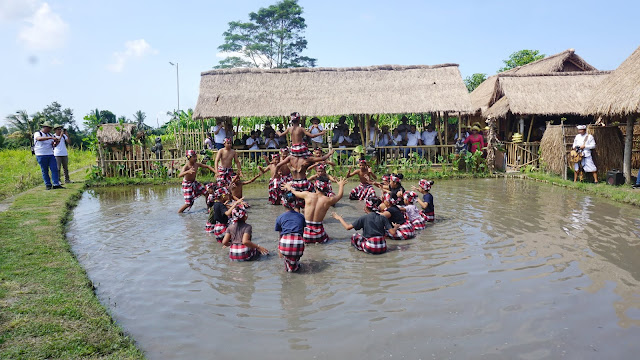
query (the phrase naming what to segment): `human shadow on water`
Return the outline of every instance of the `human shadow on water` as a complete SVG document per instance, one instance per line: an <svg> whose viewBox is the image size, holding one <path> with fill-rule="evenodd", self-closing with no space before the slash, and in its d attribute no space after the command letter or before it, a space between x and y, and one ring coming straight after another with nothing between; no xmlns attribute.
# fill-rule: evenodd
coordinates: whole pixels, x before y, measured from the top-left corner
<svg viewBox="0 0 640 360"><path fill-rule="evenodd" d="M321 273L330 267L329 261L323 260L312 260L306 261L302 260L300 268L296 273L303 274L312 274Z"/></svg>

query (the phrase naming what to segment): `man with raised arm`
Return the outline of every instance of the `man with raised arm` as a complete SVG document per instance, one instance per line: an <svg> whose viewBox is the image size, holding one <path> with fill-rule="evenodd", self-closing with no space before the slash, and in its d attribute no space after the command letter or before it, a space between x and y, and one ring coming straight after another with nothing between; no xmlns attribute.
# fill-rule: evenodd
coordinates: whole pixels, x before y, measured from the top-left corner
<svg viewBox="0 0 640 360"><path fill-rule="evenodd" d="M232 161L236 160L235 161L236 166L237 170L237 175L241 176L241 164L238 157L237 153L232 147L232 142L230 138L224 138L224 148L219 150L218 149L214 163L214 167L218 173L217 180L226 184L225 186L229 185L232 179L236 174L233 173L232 165Z"/></svg>
<svg viewBox="0 0 640 360"><path fill-rule="evenodd" d="M365 159L360 159L359 164L359 169L352 172L350 167L346 177L348 178L357 175L359 176L360 184L350 192L349 199L352 200L363 200L372 196L375 196L376 194L372 184L377 178L375 174L371 171L371 167L367 163Z"/></svg>
<svg viewBox="0 0 640 360"><path fill-rule="evenodd" d="M295 112L291 114L291 126L287 128L284 132L275 132L280 137L286 135L288 132L291 136L291 147L290 151L291 155L298 157L306 157L310 156L310 153L306 144L305 144L303 139L305 135L311 138L324 135L327 131L320 131L316 133L312 133L308 131L300 126L300 122L301 118L299 113Z"/></svg>
<svg viewBox="0 0 640 360"><path fill-rule="evenodd" d="M337 182L339 186L338 194L329 198L328 194L329 188L326 186L327 178L319 178L316 182L316 192L302 191L296 191L291 184L284 184L285 189L292 192L298 198L305 200L305 206L304 215L306 224L303 235L305 243L324 243L330 239L324 230L323 221L329 208L334 205L342 198L344 190L344 186L347 182L347 178L340 178Z"/></svg>

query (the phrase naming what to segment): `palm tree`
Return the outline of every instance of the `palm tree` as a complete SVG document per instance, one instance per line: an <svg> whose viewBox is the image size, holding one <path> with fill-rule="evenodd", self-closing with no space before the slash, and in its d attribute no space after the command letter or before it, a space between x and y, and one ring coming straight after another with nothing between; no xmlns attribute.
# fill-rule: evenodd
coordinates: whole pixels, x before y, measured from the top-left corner
<svg viewBox="0 0 640 360"><path fill-rule="evenodd" d="M145 117L146 119L146 115L143 111L139 110L133 115L134 120L137 124L137 128L140 130L142 130L146 127L144 123Z"/></svg>
<svg viewBox="0 0 640 360"><path fill-rule="evenodd" d="M15 128L24 138L29 139L32 143L32 134L37 130L39 123L38 119L33 118L29 116L26 110L19 110L15 114L9 115L5 118L11 126Z"/></svg>

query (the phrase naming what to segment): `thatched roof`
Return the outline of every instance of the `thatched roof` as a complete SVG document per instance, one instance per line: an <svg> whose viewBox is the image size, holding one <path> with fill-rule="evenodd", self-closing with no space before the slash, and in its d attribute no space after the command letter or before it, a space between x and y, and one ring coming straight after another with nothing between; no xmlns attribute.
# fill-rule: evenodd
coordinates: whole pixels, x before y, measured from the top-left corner
<svg viewBox="0 0 640 360"><path fill-rule="evenodd" d="M382 114L448 112L467 112L471 109L469 96L456 63L431 66L423 65L410 66L390 65L364 67L338 68L242 69L213 70L201 73L200 93L193 118L264 116L284 116L296 111L306 116L323 116L353 114Z"/></svg>
<svg viewBox="0 0 640 360"><path fill-rule="evenodd" d="M498 100L482 115L489 117L505 118L509 112L516 115L589 115L586 109L595 90L611 72L605 71L555 73L531 75L524 75L512 74L500 76L496 87L495 96Z"/></svg>
<svg viewBox="0 0 640 360"><path fill-rule="evenodd" d="M478 86L471 94L472 107L474 112L479 111L483 113L496 101L494 95L496 83L501 75L525 74L535 74L558 73L569 72L596 71L597 69L589 64L582 58L576 54L574 49L569 49L562 52L528 64L514 68L490 77Z"/></svg>
<svg viewBox="0 0 640 360"><path fill-rule="evenodd" d="M115 144L130 143L132 137L132 133L136 128L136 124L128 124L110 123L100 125L96 135L99 142L106 145Z"/></svg>
<svg viewBox="0 0 640 360"><path fill-rule="evenodd" d="M591 100L588 110L599 115L612 116L624 116L630 114L640 114L640 46L606 79L601 83Z"/></svg>

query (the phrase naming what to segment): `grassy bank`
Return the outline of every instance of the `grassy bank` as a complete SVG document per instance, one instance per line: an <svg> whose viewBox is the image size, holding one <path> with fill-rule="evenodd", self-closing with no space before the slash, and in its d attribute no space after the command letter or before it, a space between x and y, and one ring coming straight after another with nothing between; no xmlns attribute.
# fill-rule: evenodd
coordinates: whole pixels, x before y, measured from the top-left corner
<svg viewBox="0 0 640 360"><path fill-rule="evenodd" d="M0 359L42 359L46 358L67 359L90 358L113 359L142 359L143 355L132 342L112 320L93 292L93 287L85 272L73 255L65 237L65 226L71 215L71 210L79 199L85 184L69 184L66 190L53 190L45 193L38 187L17 196L10 209L0 214L0 221L3 230L0 235Z"/></svg>
<svg viewBox="0 0 640 360"><path fill-rule="evenodd" d="M516 175L527 178L548 183L555 185L577 190L604 197L611 199L615 201L629 204L637 206L640 206L640 190L631 189L629 185L615 186L611 186L603 182L596 184L592 183L576 182L575 183L571 180L564 180L558 176L542 173L528 173L521 175Z"/></svg>
<svg viewBox="0 0 640 360"><path fill-rule="evenodd" d="M33 156L28 148L21 150L0 150L0 200L19 193L38 185L44 185L41 174L41 170L34 155ZM82 151L74 149L69 149L69 172L95 164L96 160L95 155L88 151ZM86 172L82 171L78 173L71 175L72 180L76 181L85 178Z"/></svg>

